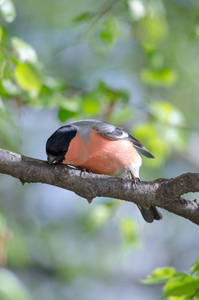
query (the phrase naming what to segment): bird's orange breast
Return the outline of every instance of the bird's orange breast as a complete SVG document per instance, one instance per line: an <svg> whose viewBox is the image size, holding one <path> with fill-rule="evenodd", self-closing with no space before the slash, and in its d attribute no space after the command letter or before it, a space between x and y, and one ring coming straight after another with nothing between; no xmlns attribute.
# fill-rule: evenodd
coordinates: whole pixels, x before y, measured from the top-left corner
<svg viewBox="0 0 199 300"><path fill-rule="evenodd" d="M82 164L85 160L88 154L89 144L89 142L85 139L78 133L77 133L70 143L69 146L67 153L66 153L64 161L61 163L65 164L69 164L76 167L79 166L83 165Z"/></svg>
<svg viewBox="0 0 199 300"><path fill-rule="evenodd" d="M101 174L112 175L117 175L129 169L129 167L137 158L138 154L133 145L130 141L126 140L112 140L107 138L92 130L90 134L90 140L89 142L82 137L78 134L74 137L69 146L69 148L64 160L63 163L72 165L78 167L84 168L90 170L95 173Z"/></svg>

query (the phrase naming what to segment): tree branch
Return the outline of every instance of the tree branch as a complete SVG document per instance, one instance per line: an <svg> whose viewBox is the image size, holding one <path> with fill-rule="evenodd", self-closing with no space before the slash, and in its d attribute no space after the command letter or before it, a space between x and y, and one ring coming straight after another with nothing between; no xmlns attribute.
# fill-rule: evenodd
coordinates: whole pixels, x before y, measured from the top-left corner
<svg viewBox="0 0 199 300"><path fill-rule="evenodd" d="M85 198L90 202L96 197L107 197L120 199L144 206L154 205L162 208L168 211L188 219L199 226L199 206L196 201L185 200L182 195L189 192L199 192L199 173L190 173L184 174L172 179L159 179L149 182L142 182L137 184L136 189L132 181L127 179L96 174L84 173L80 171L61 164L54 165L50 165L45 161L35 159L20 155L6 150L0 149L0 173L7 174L19 179L23 183L34 183L38 182L52 185L72 191L78 195Z"/></svg>

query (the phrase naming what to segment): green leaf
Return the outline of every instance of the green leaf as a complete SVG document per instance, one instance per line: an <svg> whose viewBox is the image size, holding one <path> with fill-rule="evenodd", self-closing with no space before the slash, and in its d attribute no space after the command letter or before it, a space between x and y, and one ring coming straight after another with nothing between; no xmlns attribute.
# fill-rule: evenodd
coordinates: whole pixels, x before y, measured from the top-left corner
<svg viewBox="0 0 199 300"><path fill-rule="evenodd" d="M75 95L69 98L65 97L61 95L60 96L59 106L64 109L72 112L77 112L79 110L80 106L80 104L81 98Z"/></svg>
<svg viewBox="0 0 199 300"><path fill-rule="evenodd" d="M1 55L1 52L0 54L0 79L4 77L4 73L7 63L6 58L5 60L4 56Z"/></svg>
<svg viewBox="0 0 199 300"><path fill-rule="evenodd" d="M149 85L154 86L163 86L167 87L172 85L176 82L177 78L177 75L175 71L168 68L164 68L159 70L143 69L141 72L141 78L143 82Z"/></svg>
<svg viewBox="0 0 199 300"><path fill-rule="evenodd" d="M66 85L63 79L51 77L50 76L46 76L44 80L44 85L49 89L54 91L59 90L57 91L64 90L65 92L66 88Z"/></svg>
<svg viewBox="0 0 199 300"><path fill-rule="evenodd" d="M5 107L2 99L0 95L0 111L4 111L3 112L5 111ZM1 213L0 215L0 227L1 225Z"/></svg>
<svg viewBox="0 0 199 300"><path fill-rule="evenodd" d="M134 136L145 145L147 149L153 153L156 158L155 160L149 160L147 159L144 163L154 167L162 164L168 156L169 155L171 150L171 146L167 143L163 142L163 135L165 128L165 126L160 126L159 123L156 127L155 124L151 122L147 122L149 123L140 124L133 128L132 136L133 135Z"/></svg>
<svg viewBox="0 0 199 300"><path fill-rule="evenodd" d="M171 103L167 101L157 101L149 104L150 113L158 120L162 123L164 123L177 126L184 125L185 122L183 114Z"/></svg>
<svg viewBox="0 0 199 300"><path fill-rule="evenodd" d="M104 82L100 80L98 86L98 91L102 94L107 98L109 102L113 102L117 100L119 102L128 103L130 98L128 91L124 90L122 90L116 89L108 85ZM101 97L100 95L100 99L101 101Z"/></svg>
<svg viewBox="0 0 199 300"><path fill-rule="evenodd" d="M30 252L22 236L19 234L15 232L14 231L13 236L9 243L8 254L8 261L12 266L19 267L24 267L30 264L31 260Z"/></svg>
<svg viewBox="0 0 199 300"><path fill-rule="evenodd" d="M199 298L199 290L196 294L195 292L195 295L193 299L196 300L198 300Z"/></svg>
<svg viewBox="0 0 199 300"><path fill-rule="evenodd" d="M95 230L101 227L109 220L111 212L111 207L108 206L103 204L100 204L93 208L92 212L93 213L89 215L89 218L87 215L87 219L85 221L85 226L86 230L90 231Z"/></svg>
<svg viewBox="0 0 199 300"><path fill-rule="evenodd" d="M139 245L140 244L140 240L138 232L138 226L136 222L135 222L131 219L125 218L127 219L122 219L120 223L120 231L125 243L125 246L129 247L130 246L135 245Z"/></svg>
<svg viewBox="0 0 199 300"><path fill-rule="evenodd" d="M70 118L73 118L78 115L77 114L76 112L69 111L61 108L58 113L58 117L61 122L64 122Z"/></svg>
<svg viewBox="0 0 199 300"><path fill-rule="evenodd" d="M19 63L16 68L15 71L14 76L15 74L15 78L19 86L23 89L30 92L35 92L33 93L38 94L42 86L43 77L40 69L34 65L33 65L29 63Z"/></svg>
<svg viewBox="0 0 199 300"><path fill-rule="evenodd" d="M83 13L79 15L75 18L74 17L73 22L78 22L85 21L91 18L93 15L91 12L86 12L84 13Z"/></svg>
<svg viewBox="0 0 199 300"><path fill-rule="evenodd" d="M101 54L101 55L106 53L106 52L111 50L117 41L120 35L120 29L118 21L114 18L109 18L102 22L101 24L94 33L94 34L91 40L94 50L95 48L96 53Z"/></svg>
<svg viewBox="0 0 199 300"><path fill-rule="evenodd" d="M180 110L175 107L174 105L169 102L165 101L156 101L149 104L149 110L151 114L158 122L159 126L158 126L160 131L161 129L161 136L165 138L163 139L168 142L172 147L174 142L175 143L175 147L182 151L182 149L187 149L187 133L180 129L185 125L185 120L183 115Z"/></svg>
<svg viewBox="0 0 199 300"><path fill-rule="evenodd" d="M32 46L31 46L27 43L21 39L16 37L13 37L11 40L11 44L15 52L18 56L21 62L28 62L34 64L38 62L38 60L36 52L33 48Z"/></svg>
<svg viewBox="0 0 199 300"><path fill-rule="evenodd" d="M45 92L43 87L39 98L37 102L34 102L34 105L41 106L58 107L56 108L62 109L66 111L72 112L76 112L75 113L79 111L81 102L81 98L75 95L70 97L70 98L61 94L62 93L57 92L51 93L53 92L45 87Z"/></svg>
<svg viewBox="0 0 199 300"><path fill-rule="evenodd" d="M198 258L191 267L191 272L190 273L193 277L194 273L196 273L197 272L198 274L199 270L199 258Z"/></svg>
<svg viewBox="0 0 199 300"><path fill-rule="evenodd" d="M103 45L107 48L112 48L113 46L117 40L120 34L119 24L115 18L111 18L106 20L102 23L100 30L100 38Z"/></svg>
<svg viewBox="0 0 199 300"><path fill-rule="evenodd" d="M144 18L140 21L138 30L144 47L149 47L150 44L152 47L165 40L168 35L168 27L166 21L163 17L155 15L153 17L152 15Z"/></svg>
<svg viewBox="0 0 199 300"><path fill-rule="evenodd" d="M100 112L101 108L100 101L99 102L98 92L95 92L87 94L83 97L83 109L86 114L91 115L96 115Z"/></svg>
<svg viewBox="0 0 199 300"><path fill-rule="evenodd" d="M4 45L3 40L2 43L0 38L0 81L3 77L4 79L9 78L13 76L13 70L11 70L11 68L9 64L10 60L9 54L6 48Z"/></svg>
<svg viewBox="0 0 199 300"><path fill-rule="evenodd" d="M0 43L0 79L4 77L5 76L5 72L7 65L7 59L6 59L3 47L3 44Z"/></svg>
<svg viewBox="0 0 199 300"><path fill-rule="evenodd" d="M167 267L165 268L158 268L154 270L152 274L147 277L146 279L142 280L142 283L147 284L156 284L161 283L166 281L175 273L175 269L171 267Z"/></svg>
<svg viewBox="0 0 199 300"><path fill-rule="evenodd" d="M10 0L1 0L0 3L0 13L5 21L8 22L13 22L16 16L16 12L15 7L12 1Z"/></svg>
<svg viewBox="0 0 199 300"><path fill-rule="evenodd" d="M0 27L0 40L2 40L3 36L3 29L1 25Z"/></svg>
<svg viewBox="0 0 199 300"><path fill-rule="evenodd" d="M15 83L8 79L3 79L2 82L2 86L4 90L6 95L13 96L19 96L20 94L20 90L19 88Z"/></svg>
<svg viewBox="0 0 199 300"><path fill-rule="evenodd" d="M190 297L184 296L172 296L167 298L169 299L167 300L191 300ZM196 300L195 297L194 300Z"/></svg>
<svg viewBox="0 0 199 300"><path fill-rule="evenodd" d="M164 290L164 294L163 297L174 296L192 296L199 287L199 281L198 281L194 278L182 272L178 272L180 273L175 273L166 283L166 284L163 289Z"/></svg>
<svg viewBox="0 0 199 300"><path fill-rule="evenodd" d="M7 270L3 268L1 268L0 271L0 299L3 300L30 300L31 298L28 292L25 288L24 286L19 280L12 272Z"/></svg>

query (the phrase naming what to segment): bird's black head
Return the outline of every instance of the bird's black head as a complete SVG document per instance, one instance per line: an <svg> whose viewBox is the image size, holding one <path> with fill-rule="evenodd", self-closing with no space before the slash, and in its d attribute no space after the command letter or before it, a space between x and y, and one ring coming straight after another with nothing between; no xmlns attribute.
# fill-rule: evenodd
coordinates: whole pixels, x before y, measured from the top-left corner
<svg viewBox="0 0 199 300"><path fill-rule="evenodd" d="M61 162L64 160L65 155L68 150L69 145L71 140L76 136L77 130L75 126L70 125L66 125L61 127L52 134L47 141L46 146L46 151L48 158L48 160L49 164Z"/></svg>

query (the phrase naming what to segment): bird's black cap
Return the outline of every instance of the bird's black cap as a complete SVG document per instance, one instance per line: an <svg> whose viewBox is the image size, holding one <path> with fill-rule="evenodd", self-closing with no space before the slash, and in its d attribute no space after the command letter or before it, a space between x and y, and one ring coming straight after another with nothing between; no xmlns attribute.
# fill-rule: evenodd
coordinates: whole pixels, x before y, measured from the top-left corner
<svg viewBox="0 0 199 300"><path fill-rule="evenodd" d="M66 153L68 150L69 145L71 141L75 136L77 132L77 130L75 126L71 125L67 125L61 127L52 134L47 141L46 146L46 151L48 158L49 165L50 164L58 162L62 162Z"/></svg>

